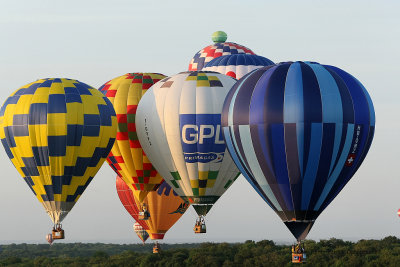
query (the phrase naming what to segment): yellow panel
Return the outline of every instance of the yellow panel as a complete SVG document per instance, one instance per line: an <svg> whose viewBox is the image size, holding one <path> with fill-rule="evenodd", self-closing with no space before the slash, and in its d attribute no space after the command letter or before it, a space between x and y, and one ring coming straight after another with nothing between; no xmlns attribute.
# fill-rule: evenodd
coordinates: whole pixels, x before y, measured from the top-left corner
<svg viewBox="0 0 400 267"><path fill-rule="evenodd" d="M81 103L67 103L67 115L66 120L67 124L76 124L83 125L84 123L83 108L83 104Z"/></svg>
<svg viewBox="0 0 400 267"><path fill-rule="evenodd" d="M18 149L18 157L33 157L33 153L31 148L30 141L28 136L23 136L25 137L14 137L14 138L16 145L16 149Z"/></svg>
<svg viewBox="0 0 400 267"><path fill-rule="evenodd" d="M210 84L208 80L198 80L197 83L197 85L195 86L200 87L210 87Z"/></svg>
<svg viewBox="0 0 400 267"><path fill-rule="evenodd" d="M186 81L192 81L190 80L196 81L197 80L197 76L188 76L186 79Z"/></svg>
<svg viewBox="0 0 400 267"><path fill-rule="evenodd" d="M199 181L197 180L190 180L191 187L194 188L198 188L199 186Z"/></svg>
<svg viewBox="0 0 400 267"><path fill-rule="evenodd" d="M199 196L204 196L206 192L206 188L199 188Z"/></svg>
<svg viewBox="0 0 400 267"><path fill-rule="evenodd" d="M97 106L97 102L100 102L95 100L97 100L96 97L94 97L90 95L81 95L81 99L83 104L83 113L86 114L99 114L99 111Z"/></svg>
<svg viewBox="0 0 400 267"><path fill-rule="evenodd" d="M63 158L62 156L57 157L53 156L51 157L49 157L49 161L51 168L51 175L58 176L62 176L64 173L64 168L56 168L57 164L61 163Z"/></svg>
<svg viewBox="0 0 400 267"><path fill-rule="evenodd" d="M30 141L31 146L48 146L47 131L47 124L40 124L38 125L29 125L28 127L29 131Z"/></svg>
<svg viewBox="0 0 400 267"><path fill-rule="evenodd" d="M207 181L207 183L206 187L208 188L212 188L214 186L216 179L211 179Z"/></svg>
<svg viewBox="0 0 400 267"><path fill-rule="evenodd" d="M48 113L47 115L48 129L48 136L58 136L67 135L66 113Z"/></svg>
<svg viewBox="0 0 400 267"><path fill-rule="evenodd" d="M62 195L60 194L54 194L54 201L62 201Z"/></svg>
<svg viewBox="0 0 400 267"><path fill-rule="evenodd" d="M198 171L198 178L201 180L207 180L208 176L208 171Z"/></svg>
<svg viewBox="0 0 400 267"><path fill-rule="evenodd" d="M64 87L65 84L61 83L54 83L54 81L51 85L50 89L50 93L53 94L65 94Z"/></svg>
<svg viewBox="0 0 400 267"><path fill-rule="evenodd" d="M91 157L93 154L95 148L96 148L99 141L99 137L93 137L83 136L81 141L81 145L79 151L79 157Z"/></svg>
<svg viewBox="0 0 400 267"><path fill-rule="evenodd" d="M214 80L219 81L219 78L215 76L208 76L208 80Z"/></svg>
<svg viewBox="0 0 400 267"><path fill-rule="evenodd" d="M49 89L48 87L40 87L36 89L34 96L32 100L32 103L48 103Z"/></svg>
<svg viewBox="0 0 400 267"><path fill-rule="evenodd" d="M67 146L66 149L66 156L64 158L64 166L74 166L76 162L77 154L79 153L76 153L79 148L80 147L74 146Z"/></svg>

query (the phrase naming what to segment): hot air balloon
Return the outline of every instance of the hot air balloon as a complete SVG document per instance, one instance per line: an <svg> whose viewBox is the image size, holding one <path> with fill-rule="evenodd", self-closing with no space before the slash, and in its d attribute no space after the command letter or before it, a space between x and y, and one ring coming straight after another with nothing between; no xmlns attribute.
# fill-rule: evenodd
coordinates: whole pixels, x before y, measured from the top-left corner
<svg viewBox="0 0 400 267"><path fill-rule="evenodd" d="M258 193L279 216L298 241L305 239L316 219L338 194L352 177L366 156L372 141L374 133L375 118L373 104L366 90L360 82L348 73L336 67L310 62L288 62L258 69L244 77L233 87L226 99L223 110L222 121L224 136L230 153L236 164L246 178Z"/></svg>
<svg viewBox="0 0 400 267"><path fill-rule="evenodd" d="M205 65L209 62L215 58L226 55L237 54L247 54L254 55L253 51L246 47L232 42L226 42L227 38L227 34L222 31L218 31L213 34L212 39L214 42L214 44L208 46L197 52L191 60L189 66L188 71L198 71L202 70Z"/></svg>
<svg viewBox="0 0 400 267"><path fill-rule="evenodd" d="M148 239L149 235L142 225L141 224L137 222L135 222L133 226L134 231L141 240L142 240L143 244L144 244L147 239Z"/></svg>
<svg viewBox="0 0 400 267"><path fill-rule="evenodd" d="M400 208L397 213L400 218Z"/></svg>
<svg viewBox="0 0 400 267"><path fill-rule="evenodd" d="M256 69L266 66L275 64L270 60L264 57L256 55L242 54L234 54L232 55L227 55L218 57L208 62L202 70L205 71L213 71L221 73L232 77L238 79L242 78L246 74Z"/></svg>
<svg viewBox="0 0 400 267"><path fill-rule="evenodd" d="M114 143L116 135L116 119L114 110L110 101L97 90L83 83L76 80L61 78L53 78L49 79L41 79L22 87L13 93L5 102L0 111L0 138L7 155L37 198L41 202L54 224L53 233L53 239L64 239L64 233L60 224L78 200L105 160Z"/></svg>
<svg viewBox="0 0 400 267"><path fill-rule="evenodd" d="M235 180L239 174L239 172L226 149L221 130L221 113L224 100L230 88L235 84L236 80L230 77L214 72L199 72L182 72L170 78L166 78L151 87L141 100L137 110L136 125L140 142L146 154L155 167L178 195L192 204L199 216L205 216L212 206ZM198 218L200 226L196 224L196 234L200 231L199 227L204 225L202 218Z"/></svg>
<svg viewBox="0 0 400 267"><path fill-rule="evenodd" d="M155 240L163 239L167 231L175 224L188 208L189 204L182 200L171 188L168 184L163 181L157 188L156 191L152 191L148 193L144 201L152 215L148 220L138 220L140 208L140 204L137 199L133 195L131 190L121 178L117 176L116 185L118 195L122 203L130 215L147 231L150 236L150 239Z"/></svg>
<svg viewBox="0 0 400 267"><path fill-rule="evenodd" d="M102 86L98 89L111 101L115 109L118 123L117 139L107 160L109 164L113 169L125 182L133 191L141 204L148 192L154 190L157 185L161 183L162 178L154 168L144 153L137 137L135 122L136 110L138 103L142 96L153 84L166 77L162 74L150 73L129 73L113 79ZM140 219L148 219L149 215L147 208L143 204Z"/></svg>
<svg viewBox="0 0 400 267"><path fill-rule="evenodd" d="M47 234L46 237L46 239L50 246L52 245L53 241L53 239L52 234Z"/></svg>

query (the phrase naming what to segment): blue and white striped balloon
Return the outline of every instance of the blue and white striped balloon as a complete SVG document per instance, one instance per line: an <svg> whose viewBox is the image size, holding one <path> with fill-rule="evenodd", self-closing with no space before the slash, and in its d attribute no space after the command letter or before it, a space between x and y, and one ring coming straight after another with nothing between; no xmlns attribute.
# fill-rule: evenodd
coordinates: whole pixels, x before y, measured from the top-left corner
<svg viewBox="0 0 400 267"><path fill-rule="evenodd" d="M373 138L375 125L375 117L373 104L366 90L360 82L348 73L336 67L310 62L286 62L256 70L245 76L235 84L226 98L223 110L222 123L225 139L230 153L241 172L261 196L281 218L297 240L304 239L318 216L339 193L355 173L366 156Z"/></svg>

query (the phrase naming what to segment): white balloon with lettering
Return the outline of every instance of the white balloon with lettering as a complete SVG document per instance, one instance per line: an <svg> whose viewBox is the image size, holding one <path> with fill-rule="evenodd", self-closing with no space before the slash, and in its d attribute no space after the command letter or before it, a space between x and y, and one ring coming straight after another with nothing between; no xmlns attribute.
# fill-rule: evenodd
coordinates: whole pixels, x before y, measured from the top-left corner
<svg viewBox="0 0 400 267"><path fill-rule="evenodd" d="M236 80L228 76L214 72L197 71L199 72L183 72L169 78L165 78L154 85L148 90L139 102L136 115L136 124L138 137L142 147L152 164L177 194L192 203L199 215L205 215L211 207L235 180L239 174L238 170L227 150L223 137L221 125L221 117L222 107L226 96Z"/></svg>

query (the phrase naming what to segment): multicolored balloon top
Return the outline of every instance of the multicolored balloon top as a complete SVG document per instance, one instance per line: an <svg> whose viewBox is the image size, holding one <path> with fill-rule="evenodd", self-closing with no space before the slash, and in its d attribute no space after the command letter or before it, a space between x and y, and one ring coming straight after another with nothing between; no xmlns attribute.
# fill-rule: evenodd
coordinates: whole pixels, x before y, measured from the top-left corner
<svg viewBox="0 0 400 267"><path fill-rule="evenodd" d="M165 77L164 75L156 73L127 73L127 74L117 77L106 83L98 89L111 101L115 109L118 124L118 128L116 141L107 160L112 169L118 174L133 191L140 202L142 201L148 192L154 190L157 185L161 183L162 178L155 169L144 153L137 137L135 120L137 106L144 93L153 85Z"/></svg>
<svg viewBox="0 0 400 267"><path fill-rule="evenodd" d="M249 54L254 55L255 53L248 48L244 46L231 42L225 42L227 38L226 33L222 32L215 32L212 38L215 43L204 48L196 53L190 62L188 70L191 71L198 71L202 70L205 65L213 59L224 55L239 54Z"/></svg>

